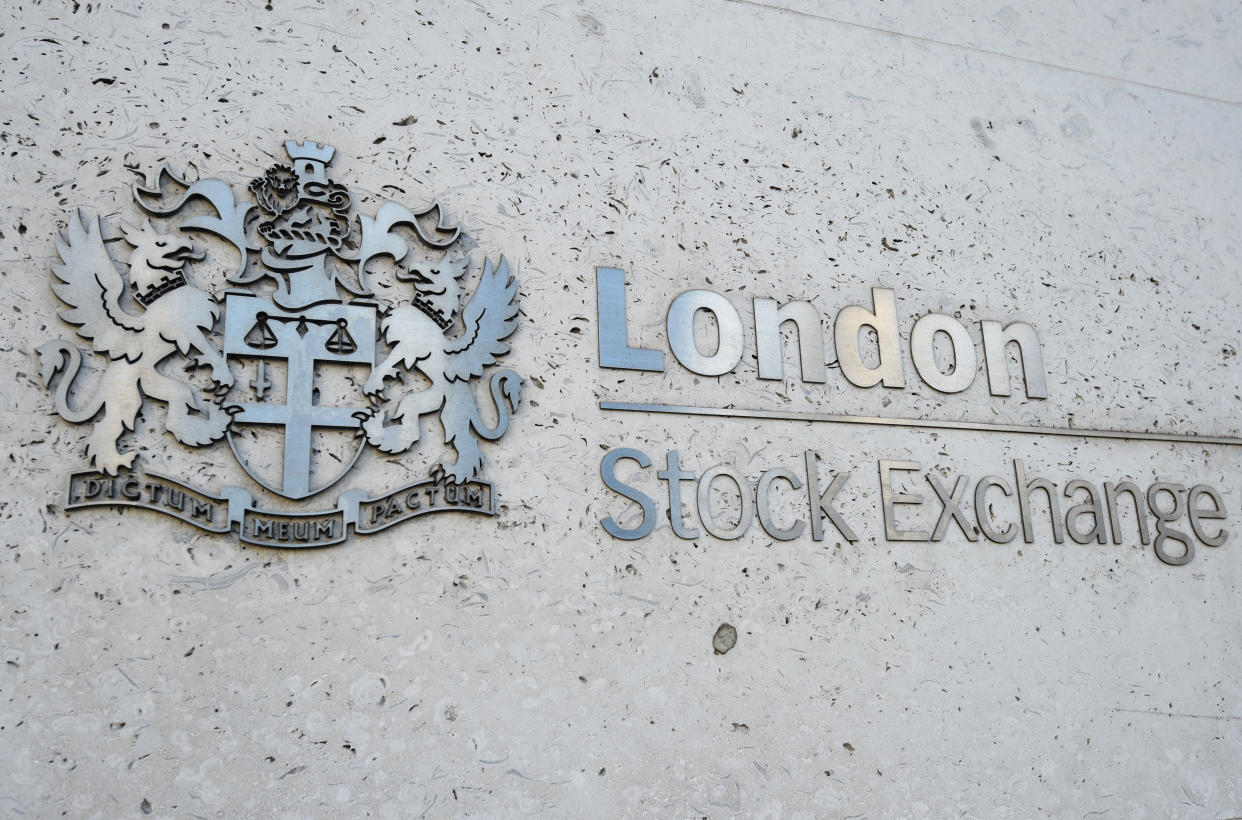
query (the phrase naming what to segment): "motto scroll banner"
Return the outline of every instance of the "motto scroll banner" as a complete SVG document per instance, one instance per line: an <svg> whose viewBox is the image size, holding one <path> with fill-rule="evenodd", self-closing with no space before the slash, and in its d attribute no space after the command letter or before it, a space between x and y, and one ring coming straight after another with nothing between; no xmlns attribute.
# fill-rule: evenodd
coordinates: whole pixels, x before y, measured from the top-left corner
<svg viewBox="0 0 1242 820"><path fill-rule="evenodd" d="M250 493L238 487L225 487L217 497L178 480L154 473L123 471L115 477L98 472L84 472L71 475L66 510L94 507L136 507L168 515L211 533L228 533L236 527L241 541L260 546L282 548L305 548L333 546L346 540L351 526L357 535L371 534L422 515L446 512L463 512L495 516L495 501L491 482L473 479L457 485L442 475L404 486L388 494L370 499L364 491L352 490L342 494L335 509L294 513L256 508Z"/></svg>

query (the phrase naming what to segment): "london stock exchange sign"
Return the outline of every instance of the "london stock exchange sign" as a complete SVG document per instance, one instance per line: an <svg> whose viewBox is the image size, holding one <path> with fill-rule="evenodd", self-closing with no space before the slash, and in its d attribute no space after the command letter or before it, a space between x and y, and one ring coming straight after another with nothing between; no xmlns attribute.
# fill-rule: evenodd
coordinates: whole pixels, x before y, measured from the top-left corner
<svg viewBox="0 0 1242 820"><path fill-rule="evenodd" d="M496 423L488 424L476 401L474 383L506 354L518 321L517 284L505 260L485 262L470 300L461 303L470 265L457 228L443 225L438 203L420 212L383 200L373 216L353 215L350 190L326 176L335 149L312 142L287 141L288 164L276 164L251 182L244 199L218 178L185 183L165 167L152 184L133 187L142 221L115 226L79 210L59 237L52 289L66 307L59 313L106 367L91 379L78 345L60 338L39 347L44 385L54 390L56 412L67 422L92 424L85 451L92 470L71 475L66 507L133 506L156 510L211 532L238 531L242 541L265 546L310 547L341 543L350 532L371 533L424 514L450 510L495 515L493 488L481 475L484 462L479 439L500 439L519 405L522 379L509 368L493 371L488 382ZM445 442L457 456L435 464L428 479L374 496L360 489L343 492L333 509L291 512L260 509L244 487L225 487L218 495L143 469L135 450L122 451L147 398L166 404L165 430L181 444L198 448L225 438L242 469L263 488L295 502L330 488L348 473L367 444L389 454L405 453L420 443L420 419L438 411ZM218 297L200 287L204 258L190 233L228 260L227 281L238 287ZM369 262L388 256L387 277L367 269ZM174 376L181 356L188 376ZM418 387L394 390L387 380ZM206 369L198 383L189 371Z"/></svg>

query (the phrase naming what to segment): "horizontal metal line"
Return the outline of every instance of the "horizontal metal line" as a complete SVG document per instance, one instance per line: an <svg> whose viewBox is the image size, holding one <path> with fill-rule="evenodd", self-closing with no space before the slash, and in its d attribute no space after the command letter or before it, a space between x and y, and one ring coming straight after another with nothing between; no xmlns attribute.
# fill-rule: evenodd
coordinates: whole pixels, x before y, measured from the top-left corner
<svg viewBox="0 0 1242 820"><path fill-rule="evenodd" d="M910 419L741 408L722 408L661 404L650 404L602 400L599 406L603 410L733 418L742 418L810 422L824 422L894 427L1059 436L1234 446L1242 446L1242 438L1172 434L1138 431L1103 430L920 419Z"/></svg>

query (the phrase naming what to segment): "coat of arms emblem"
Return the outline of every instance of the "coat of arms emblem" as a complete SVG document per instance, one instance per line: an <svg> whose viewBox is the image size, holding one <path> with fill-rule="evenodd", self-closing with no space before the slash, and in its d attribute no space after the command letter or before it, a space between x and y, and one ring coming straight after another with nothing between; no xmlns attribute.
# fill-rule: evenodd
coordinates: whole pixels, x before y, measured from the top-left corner
<svg viewBox="0 0 1242 820"><path fill-rule="evenodd" d="M220 178L184 181L166 167L132 192L142 218L114 225L82 210L72 214L58 239L51 289L65 306L60 312L103 370L91 380L80 344L58 338L39 347L44 384L54 391L55 410L67 422L92 425L84 451L92 469L72 475L67 506L126 505L153 508L213 532L237 530L245 542L282 546L322 546L432 512L451 510L495 514L492 486L482 478L484 459L479 439L498 440L519 406L522 380L512 369L494 367L507 354L518 316L518 285L505 259L485 259L475 277L458 228L445 225L438 202L420 211L383 199L372 216L354 213L351 191L326 175L335 149L309 141L286 141L287 159L253 180L241 198ZM429 417L437 413L447 451L425 480L374 496L360 489L343 492L334 509L293 513L259 509L245 487L224 487L219 496L144 469L130 439L146 399L166 405L165 431L184 446L200 447L224 440L250 479L271 492L295 502L319 494L343 479L367 445L392 455L410 452L429 435ZM206 291L197 269L214 263L229 286L221 295ZM480 409L474 384L486 375L491 408Z"/></svg>

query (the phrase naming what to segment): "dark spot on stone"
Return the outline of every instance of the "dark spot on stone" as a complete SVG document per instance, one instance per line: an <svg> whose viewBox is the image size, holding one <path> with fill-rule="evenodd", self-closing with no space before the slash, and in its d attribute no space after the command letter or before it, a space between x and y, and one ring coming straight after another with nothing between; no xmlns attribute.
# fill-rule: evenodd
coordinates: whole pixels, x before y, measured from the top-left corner
<svg viewBox="0 0 1242 820"><path fill-rule="evenodd" d="M720 655L726 654L736 645L737 639L737 632L734 626L727 623L722 623L718 628L713 638L712 643L715 654Z"/></svg>

